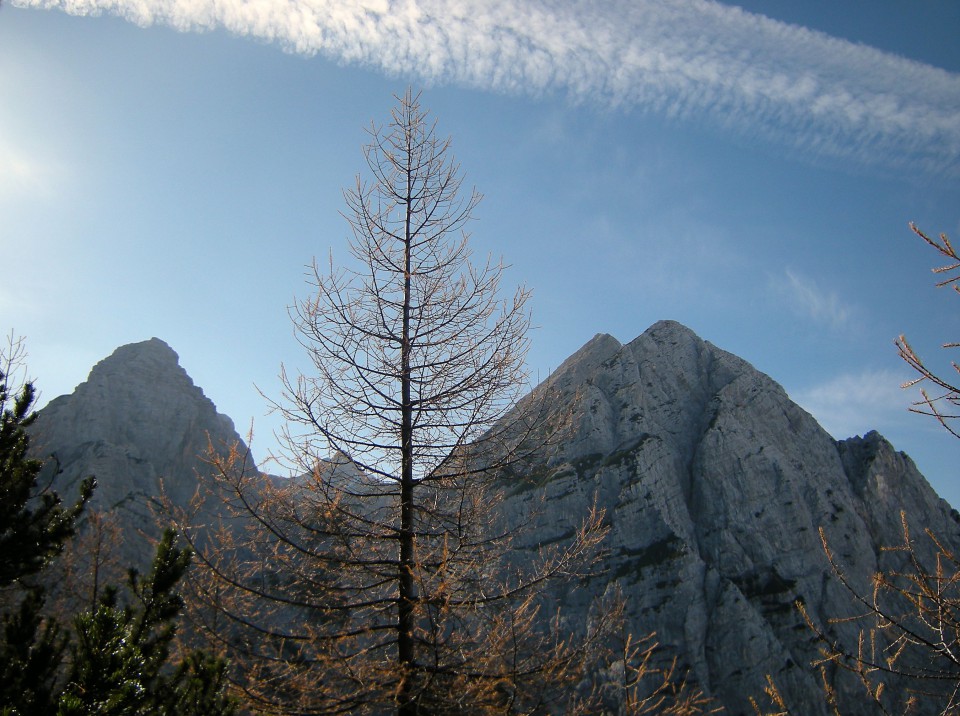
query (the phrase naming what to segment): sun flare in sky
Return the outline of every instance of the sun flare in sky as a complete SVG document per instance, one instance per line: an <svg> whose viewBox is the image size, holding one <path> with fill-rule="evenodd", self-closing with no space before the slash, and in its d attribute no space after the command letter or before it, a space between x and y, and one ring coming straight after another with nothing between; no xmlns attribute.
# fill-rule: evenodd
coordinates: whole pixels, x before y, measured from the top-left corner
<svg viewBox="0 0 960 716"><path fill-rule="evenodd" d="M416 86L473 185L485 196L470 227L475 253L501 255L511 266L507 279L530 287L535 325L529 371L542 378L599 331L629 342L658 319L675 319L772 376L837 439L877 429L912 457L940 494L960 506L960 478L953 468L959 447L934 424L905 410L917 393L898 388L911 375L892 347L901 332L930 361L951 370L941 343L960 338L960 297L933 287L936 258L906 227L911 220L928 232L960 236L960 9L955 1L838 3L823 0L723 3L704 0L540 1L522 0L5 0L0 7L0 243L7 268L0 290L3 329L27 337L31 369L46 400L74 389L94 363L122 344L159 336L173 347L196 384L245 432L252 419L258 457L273 449L276 424L259 392L276 395L280 362L295 368L304 361L285 310L307 291L303 269L315 257L347 260L342 191L362 168L366 127L386 120L395 94Z"/></svg>

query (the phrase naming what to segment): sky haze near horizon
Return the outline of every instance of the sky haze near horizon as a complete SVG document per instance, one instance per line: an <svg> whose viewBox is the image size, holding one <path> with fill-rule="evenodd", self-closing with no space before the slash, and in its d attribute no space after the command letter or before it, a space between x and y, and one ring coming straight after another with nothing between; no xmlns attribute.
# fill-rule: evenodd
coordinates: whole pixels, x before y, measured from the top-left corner
<svg viewBox="0 0 960 716"><path fill-rule="evenodd" d="M476 255L499 254L512 266L506 279L533 288L532 377L543 377L599 331L627 343L659 319L675 319L773 377L837 439L877 429L912 457L942 495L960 507L960 479L954 467L960 447L931 421L905 411L914 393L898 388L912 374L896 357L892 340L902 332L936 366L951 370L939 343L960 338L959 297L933 287L937 257L906 228L910 220L929 233L960 234L960 4L944 1L851 3L774 0L725 4L703 0L590 2L249 0L7 0L0 8L0 235L8 270L0 292L0 324L27 338L31 369L46 400L70 391L116 346L157 336L171 345L194 380L243 433L254 418L256 455L271 449L274 425L256 388L276 397L278 365L304 366L285 309L307 290L304 268L313 258L347 259L342 192L363 168L364 128L387 120L395 95L414 85L462 164L467 183L485 195L471 227Z"/></svg>

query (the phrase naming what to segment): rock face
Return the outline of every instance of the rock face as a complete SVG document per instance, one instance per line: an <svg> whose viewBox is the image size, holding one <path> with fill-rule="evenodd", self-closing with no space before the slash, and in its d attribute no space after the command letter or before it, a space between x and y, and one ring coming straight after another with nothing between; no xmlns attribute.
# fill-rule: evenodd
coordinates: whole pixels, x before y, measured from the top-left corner
<svg viewBox="0 0 960 716"><path fill-rule="evenodd" d="M901 510L915 527L928 526L949 544L960 546L958 515L937 497L909 459L874 432L837 443L772 380L742 360L702 340L680 324L661 321L628 345L600 334L567 360L529 399L548 389L561 396L552 409L572 415L572 431L531 474L512 476L505 507L507 520L537 513L534 544L562 540L596 499L611 524L603 573L549 598L562 606L571 623L584 623L590 600L617 582L626 598L628 626L636 636L656 631L665 657L677 656L681 667L732 714L753 713L748 697L761 695L768 674L774 678L794 714L827 714L817 673L809 665L817 655L817 643L793 603L800 599L818 623L858 612L848 591L833 577L817 531L823 527L835 555L858 592L870 594L871 575L903 558L880 548L901 543ZM34 440L44 454L55 453L63 469L61 484L95 473L99 506L123 513L133 533L149 517L148 503L163 487L173 499L184 504L193 493L207 443L231 443L239 439L229 419L221 415L178 365L176 354L160 340L122 347L94 368L87 382L42 410ZM874 713L853 684L840 679L844 713ZM840 624L827 628L852 648L856 643L856 625ZM143 550L131 534L129 550Z"/></svg>
<svg viewBox="0 0 960 716"><path fill-rule="evenodd" d="M576 612L614 580L626 596L628 624L638 636L655 630L666 654L676 654L699 684L734 714L753 713L747 697L761 695L767 673L772 676L795 714L828 714L816 673L808 666L817 655L816 642L793 603L800 599L819 623L856 612L849 592L832 576L817 529L823 526L833 552L859 593L869 595L879 559L896 559L879 548L902 543L901 509L915 526L928 526L952 544L959 544L960 527L948 504L939 499L910 461L875 433L837 443L774 382L744 361L704 341L676 322L659 322L626 346L607 335L598 335L562 365L539 390L552 389L562 396L556 409L572 411L573 431L534 478L548 490L538 540L560 539L595 498L611 523L605 574L554 598ZM522 476L518 478L508 505L519 514L538 501ZM843 713L875 712L861 697L845 700ZM854 648L857 630L850 624L830 628Z"/></svg>
<svg viewBox="0 0 960 716"><path fill-rule="evenodd" d="M163 490L176 504L187 505L197 486L197 473L210 469L203 459L209 445L228 445L240 440L230 419L216 412L216 408L179 365L177 354L162 340L154 339L121 347L91 370L87 381L78 386L72 395L55 398L40 412L31 442L37 455L55 457L62 471L56 482L58 491L65 494L85 476L95 475L99 483L91 506L117 514L124 531L124 556L129 562L142 564L151 553L140 533L156 533L152 504Z"/></svg>

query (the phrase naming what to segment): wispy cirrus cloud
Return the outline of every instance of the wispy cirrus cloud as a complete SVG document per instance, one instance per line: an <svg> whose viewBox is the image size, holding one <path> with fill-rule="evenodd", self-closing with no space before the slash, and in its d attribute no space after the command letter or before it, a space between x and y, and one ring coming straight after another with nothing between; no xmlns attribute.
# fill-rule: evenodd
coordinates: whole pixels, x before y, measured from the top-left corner
<svg viewBox="0 0 960 716"><path fill-rule="evenodd" d="M960 173L960 75L708 0L628 0L547 2L543 0L13 0L19 6L60 9L73 14L113 13L141 25L164 23L185 31L222 27L234 33L274 41L295 52L325 56L431 82L451 82L490 90L521 93L564 92L576 101L641 109L667 117L704 119L744 136L757 137L809 154L888 166L912 165L950 174Z"/></svg>
<svg viewBox="0 0 960 716"><path fill-rule="evenodd" d="M823 427L836 439L842 439L856 435L861 435L871 430L885 430L913 419L908 410L914 396L900 387L910 376L888 370L866 370L860 373L848 373L837 376L824 383L791 393L791 398L814 416Z"/></svg>
<svg viewBox="0 0 960 716"><path fill-rule="evenodd" d="M787 304L793 312L834 329L842 329L848 324L853 311L835 292L825 289L814 280L804 276L788 268L782 277L770 280L772 288Z"/></svg>

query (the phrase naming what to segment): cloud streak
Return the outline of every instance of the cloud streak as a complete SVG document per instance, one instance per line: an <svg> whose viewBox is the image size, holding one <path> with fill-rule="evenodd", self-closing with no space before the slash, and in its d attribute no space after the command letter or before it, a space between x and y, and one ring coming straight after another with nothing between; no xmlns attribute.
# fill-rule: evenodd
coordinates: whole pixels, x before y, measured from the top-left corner
<svg viewBox="0 0 960 716"><path fill-rule="evenodd" d="M794 312L835 329L843 329L850 319L851 311L835 293L823 289L812 280L788 269L785 273L784 278L773 283L774 289L786 299Z"/></svg>
<svg viewBox="0 0 960 716"><path fill-rule="evenodd" d="M911 419L908 411L912 396L900 388L905 379L905 375L887 370L867 370L861 373L849 373L840 375L823 384L792 393L791 398L817 418L818 422L836 439L843 439L856 435L861 435L872 429L885 430Z"/></svg>
<svg viewBox="0 0 960 716"><path fill-rule="evenodd" d="M909 164L939 173L960 174L960 75L707 0L628 0L548 2L544 0L13 0L23 7L58 8L73 14L113 13L139 25L162 23L183 30L226 29L231 32L276 42L296 53L315 54L429 82L453 83L494 91L531 94L561 92L578 102L639 109L670 118L706 120L748 138L758 137L806 154L896 167Z"/></svg>

